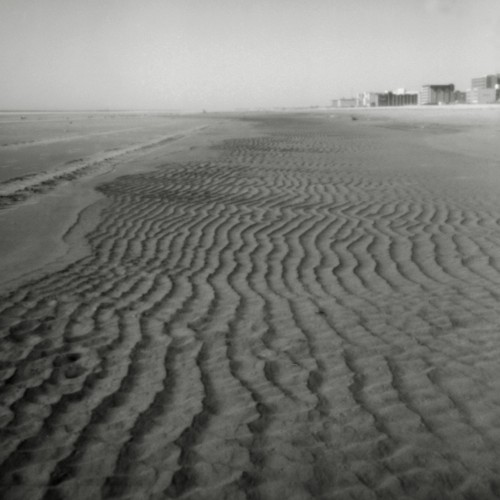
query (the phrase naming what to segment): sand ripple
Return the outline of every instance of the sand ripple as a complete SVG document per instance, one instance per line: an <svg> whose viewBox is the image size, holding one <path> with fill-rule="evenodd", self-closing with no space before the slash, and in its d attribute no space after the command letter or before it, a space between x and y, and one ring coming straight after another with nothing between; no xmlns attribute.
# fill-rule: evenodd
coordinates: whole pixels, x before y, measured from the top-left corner
<svg viewBox="0 0 500 500"><path fill-rule="evenodd" d="M366 158L379 156L381 147L374 139L294 128L256 138L225 141L219 148L219 161L170 164L150 174L123 177L100 188L110 200L98 226L88 235L93 254L60 271L18 289L3 298L1 307L0 470L3 499L172 498L209 499L364 498L498 498L500 494L499 292L500 278L499 218L494 203L448 187L430 173L373 169Z"/></svg>

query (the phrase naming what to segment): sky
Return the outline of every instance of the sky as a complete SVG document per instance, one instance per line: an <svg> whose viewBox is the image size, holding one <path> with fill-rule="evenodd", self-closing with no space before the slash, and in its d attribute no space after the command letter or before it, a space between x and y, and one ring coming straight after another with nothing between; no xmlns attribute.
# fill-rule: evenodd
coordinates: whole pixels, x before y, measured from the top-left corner
<svg viewBox="0 0 500 500"><path fill-rule="evenodd" d="M413 91L427 83L453 83L460 89L469 88L471 77L500 72L500 0L0 0L0 109L83 109L149 109L186 111L247 109L277 107L328 106L333 98L353 96L362 91L385 91L403 87Z"/></svg>

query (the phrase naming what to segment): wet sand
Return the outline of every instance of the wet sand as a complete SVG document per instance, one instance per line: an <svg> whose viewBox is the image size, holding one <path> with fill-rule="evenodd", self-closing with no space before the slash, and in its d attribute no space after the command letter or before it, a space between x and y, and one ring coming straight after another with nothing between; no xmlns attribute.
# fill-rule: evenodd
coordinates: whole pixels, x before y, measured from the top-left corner
<svg viewBox="0 0 500 500"><path fill-rule="evenodd" d="M1 300L0 421L0 493L6 499L174 498L195 499L481 499L500 498L500 182L499 145L484 138L499 122L500 112L475 117L450 124L446 115L426 115L431 126L419 127L411 110L401 118L344 113L247 115L241 119L222 117L183 144L174 142L119 158L110 177L78 179L27 199L33 202L63 189L97 189L99 206L82 203L65 232L70 259L5 286Z"/></svg>
<svg viewBox="0 0 500 500"><path fill-rule="evenodd" d="M201 123L200 118L189 115L180 115L136 113L75 113L16 113L0 112L0 182L53 170L62 164L71 162L76 163L93 155L102 156L135 145L158 141L167 136L179 134Z"/></svg>

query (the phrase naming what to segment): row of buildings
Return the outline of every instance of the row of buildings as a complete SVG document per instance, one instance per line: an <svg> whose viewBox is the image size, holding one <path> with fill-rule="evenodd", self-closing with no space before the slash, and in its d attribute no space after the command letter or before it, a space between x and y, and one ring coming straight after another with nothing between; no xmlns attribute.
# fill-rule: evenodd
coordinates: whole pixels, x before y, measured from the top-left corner
<svg viewBox="0 0 500 500"><path fill-rule="evenodd" d="M332 101L332 107L370 107L420 105L463 104L487 104L500 102L500 74L491 74L481 77L471 79L471 88L464 92L455 89L454 84L430 84L422 86L420 91L408 92L404 89L382 92L364 92L353 98L340 98Z"/></svg>

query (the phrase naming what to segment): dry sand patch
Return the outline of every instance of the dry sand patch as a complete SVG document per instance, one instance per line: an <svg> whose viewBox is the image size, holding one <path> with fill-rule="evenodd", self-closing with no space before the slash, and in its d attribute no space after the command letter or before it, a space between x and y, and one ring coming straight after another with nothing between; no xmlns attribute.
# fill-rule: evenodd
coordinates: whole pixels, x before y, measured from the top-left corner
<svg viewBox="0 0 500 500"><path fill-rule="evenodd" d="M257 118L252 136L228 139L169 159L153 171L120 176L97 187L107 201L86 238L91 252L67 266L4 293L1 308L1 487L4 498L326 498L450 498L498 498L500 492L499 302L500 252L498 184L473 179L465 184L459 176L475 167L469 155L432 147L422 135L356 121L294 115L264 115ZM492 171L487 154L481 168Z"/></svg>

